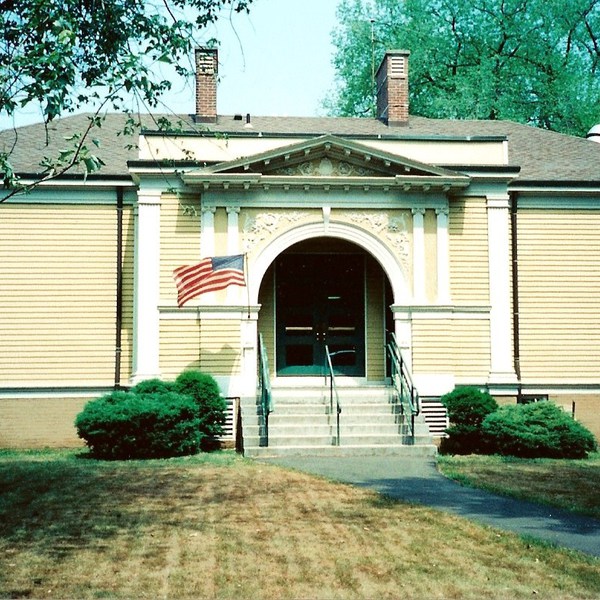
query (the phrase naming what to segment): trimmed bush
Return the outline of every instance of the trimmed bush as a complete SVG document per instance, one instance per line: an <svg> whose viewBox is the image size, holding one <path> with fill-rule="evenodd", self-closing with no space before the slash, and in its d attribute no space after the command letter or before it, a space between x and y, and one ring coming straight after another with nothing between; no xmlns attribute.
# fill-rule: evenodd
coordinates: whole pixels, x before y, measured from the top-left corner
<svg viewBox="0 0 600 600"><path fill-rule="evenodd" d="M150 394L166 394L175 391L175 385L171 382L166 382L156 378L142 381L135 385L130 391L139 395Z"/></svg>
<svg viewBox="0 0 600 600"><path fill-rule="evenodd" d="M196 370L187 370L180 374L175 381L174 387L177 392L191 397L196 402L200 424L200 431L204 438L215 438L222 435L226 417L227 402L221 396L218 384L212 376Z"/></svg>
<svg viewBox="0 0 600 600"><path fill-rule="evenodd" d="M481 429L484 419L498 409L498 404L491 395L472 386L458 386L451 392L441 397L441 401L447 409L450 425L447 431L448 437L443 440L440 447L442 453L464 454L477 453L486 453L488 449L486 440Z"/></svg>
<svg viewBox="0 0 600 600"><path fill-rule="evenodd" d="M549 401L535 402L537 403L504 406L484 420L482 429L494 452L505 455L530 458L546 457L551 458L586 458L589 453L596 450L597 444L593 434L559 407Z"/></svg>
<svg viewBox="0 0 600 600"><path fill-rule="evenodd" d="M105 459L165 458L175 456L194 454L199 451L202 435L199 428L200 422L196 404L192 398L172 392L153 394L138 394L130 392L115 392L88 403L77 417L75 423L78 434L85 442L94 457Z"/></svg>

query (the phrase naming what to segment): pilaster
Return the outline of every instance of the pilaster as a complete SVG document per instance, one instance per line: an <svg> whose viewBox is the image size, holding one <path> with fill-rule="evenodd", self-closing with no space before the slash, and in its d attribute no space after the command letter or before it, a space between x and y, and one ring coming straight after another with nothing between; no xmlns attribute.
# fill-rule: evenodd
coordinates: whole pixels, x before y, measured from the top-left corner
<svg viewBox="0 0 600 600"><path fill-rule="evenodd" d="M201 257L204 258L215 256L215 235L214 218L216 211L216 207L212 206L202 206L201 219L201 232L200 247ZM214 304L216 300L215 292L209 292L201 295L203 305L204 304Z"/></svg>
<svg viewBox="0 0 600 600"><path fill-rule="evenodd" d="M490 293L490 323L491 353L490 383L517 383L512 356L511 321L510 258L509 199L508 195L488 196L487 208L488 222L489 289Z"/></svg>
<svg viewBox="0 0 600 600"><path fill-rule="evenodd" d="M239 226L239 220L240 206L226 206L227 218L227 255L235 255L240 253ZM229 286L227 289L227 299L228 303L234 303L238 300L243 289L238 286Z"/></svg>
<svg viewBox="0 0 600 600"><path fill-rule="evenodd" d="M446 305L451 303L450 288L450 273L449 266L450 262L449 251L449 244L448 221L449 209L446 207L436 209L437 225L437 299L438 304Z"/></svg>
<svg viewBox="0 0 600 600"><path fill-rule="evenodd" d="M413 295L415 303L426 303L426 283L425 260L425 245L424 220L425 208L412 208L413 222Z"/></svg>
<svg viewBox="0 0 600 600"><path fill-rule="evenodd" d="M159 304L160 288L159 279L160 257L160 216L161 190L139 190L135 214L134 271L133 355L132 383L151 378L160 377L159 360Z"/></svg>

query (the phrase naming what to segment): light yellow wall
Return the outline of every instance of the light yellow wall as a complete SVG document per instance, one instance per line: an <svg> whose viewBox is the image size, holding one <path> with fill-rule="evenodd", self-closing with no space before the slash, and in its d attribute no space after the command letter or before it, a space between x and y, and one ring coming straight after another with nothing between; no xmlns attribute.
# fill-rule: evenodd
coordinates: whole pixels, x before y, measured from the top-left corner
<svg viewBox="0 0 600 600"><path fill-rule="evenodd" d="M160 293L161 299L176 303L177 293L173 277L173 270L183 265L197 263L200 259L200 231L201 221L200 200L198 196L188 195L163 194L161 201L160 222L160 249L161 253L160 266Z"/></svg>
<svg viewBox="0 0 600 600"><path fill-rule="evenodd" d="M413 348L412 353L414 374L429 373L455 374L456 379L486 381L489 375L490 368L489 333L489 320L485 318L478 319L458 318L453 319L415 318L412 325L413 340Z"/></svg>
<svg viewBox="0 0 600 600"><path fill-rule="evenodd" d="M196 137L184 136L143 136L139 138L140 159L153 159L157 157L167 157L174 160L188 160L192 158L202 161L217 162L228 161L281 148L307 140L307 138L271 137L225 137L221 138L200 136ZM367 146L430 164L459 165L506 165L506 151L502 140L475 141L429 140L368 140L361 137L358 142Z"/></svg>
<svg viewBox="0 0 600 600"><path fill-rule="evenodd" d="M371 259L367 258L366 265L366 288L367 292L366 311L366 355L367 378L372 381L383 381L385 377L385 365L384 314L384 287L383 272L377 263Z"/></svg>
<svg viewBox="0 0 600 600"><path fill-rule="evenodd" d="M480 305L489 303L489 276L487 222L487 210L485 198L451 199L449 219L450 271L451 295L454 304L473 305Z"/></svg>
<svg viewBox="0 0 600 600"><path fill-rule="evenodd" d="M3 385L109 385L114 381L116 289L116 210L114 206L90 205L41 205L8 203L0 206L0 279L3 283L0 298L0 333L3 359L0 363L0 380ZM131 208L125 211L126 244L125 253L126 267L130 274L132 266L132 229ZM126 332L124 339L126 344L123 373L128 376L127 364L130 360L130 338ZM125 317L126 326L131 326L131 290L129 285Z"/></svg>
<svg viewBox="0 0 600 600"><path fill-rule="evenodd" d="M175 379L183 370L191 368L198 369L214 376L234 376L240 374L240 321L220 319L203 319L199 321L195 319L185 320L162 320L160 327L160 366L161 374L164 379Z"/></svg>
<svg viewBox="0 0 600 600"><path fill-rule="evenodd" d="M261 287L259 298L259 302L261 306L258 321L258 331L262 334L268 358L270 372L273 377L275 374L275 309L274 276L274 270L272 265L265 274Z"/></svg>
<svg viewBox="0 0 600 600"><path fill-rule="evenodd" d="M426 297L429 302L435 303L437 295L437 222L436 215L434 210L426 210L424 217L425 256L426 272Z"/></svg>
<svg viewBox="0 0 600 600"><path fill-rule="evenodd" d="M135 226L133 208L128 206L123 213L123 253L122 258L123 262L122 267L123 271L122 290L122 312L121 353L121 385L128 385L131 376L133 345L133 292L134 252L134 230Z"/></svg>
<svg viewBox="0 0 600 600"><path fill-rule="evenodd" d="M538 381L562 383L577 382L600 382L600 213L595 211L526 209L518 211L518 250L521 370L524 383Z"/></svg>

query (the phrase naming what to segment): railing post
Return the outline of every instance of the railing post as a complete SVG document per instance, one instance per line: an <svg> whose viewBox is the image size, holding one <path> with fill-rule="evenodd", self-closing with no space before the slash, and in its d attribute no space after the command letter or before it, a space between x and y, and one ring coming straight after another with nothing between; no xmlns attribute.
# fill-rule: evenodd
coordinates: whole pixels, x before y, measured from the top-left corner
<svg viewBox="0 0 600 600"><path fill-rule="evenodd" d="M259 334L259 373L260 395L261 406L264 426L264 437L265 445L269 446L269 415L273 408L270 384L270 380L268 366L268 360L265 349L262 334Z"/></svg>
<svg viewBox="0 0 600 600"><path fill-rule="evenodd" d="M329 351L328 345L325 345L326 373L329 373L330 387L330 416L333 412L333 398L335 392L336 402L336 436L335 445L340 446L340 417L341 409L338 395L335 383L333 367L331 358L332 354Z"/></svg>

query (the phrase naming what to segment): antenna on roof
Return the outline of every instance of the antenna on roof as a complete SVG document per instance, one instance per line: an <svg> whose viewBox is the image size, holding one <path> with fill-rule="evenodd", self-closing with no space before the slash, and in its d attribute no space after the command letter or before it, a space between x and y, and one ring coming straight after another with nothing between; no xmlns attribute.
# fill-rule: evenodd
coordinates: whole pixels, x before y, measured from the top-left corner
<svg viewBox="0 0 600 600"><path fill-rule="evenodd" d="M372 17L370 20L371 26L371 77L372 99L372 116L376 116L376 112L377 94L375 76L375 46L374 25L375 21Z"/></svg>

